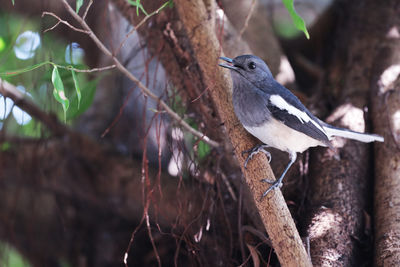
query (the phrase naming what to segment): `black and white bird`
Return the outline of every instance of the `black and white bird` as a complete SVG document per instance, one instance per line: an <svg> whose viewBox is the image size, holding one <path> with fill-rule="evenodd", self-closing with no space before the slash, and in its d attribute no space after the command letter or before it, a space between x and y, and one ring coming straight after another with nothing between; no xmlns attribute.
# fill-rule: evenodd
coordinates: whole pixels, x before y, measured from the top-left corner
<svg viewBox="0 0 400 267"><path fill-rule="evenodd" d="M233 82L233 104L235 113L245 129L263 143L243 153L249 153L244 165L246 167L249 160L258 152L264 152L271 161L271 154L264 148L271 147L288 152L290 161L280 177L276 181L262 180L272 185L264 192L263 197L267 195L271 190L281 186L283 178L296 159L298 152L302 153L310 147L325 146L332 148L330 141L335 136L347 138L365 142L384 141L383 137L373 134L366 134L332 126L318 119L304 106L296 96L274 79L266 63L261 59L253 55L242 55L233 59L225 57L220 58L229 64L219 64L219 66L230 69Z"/></svg>

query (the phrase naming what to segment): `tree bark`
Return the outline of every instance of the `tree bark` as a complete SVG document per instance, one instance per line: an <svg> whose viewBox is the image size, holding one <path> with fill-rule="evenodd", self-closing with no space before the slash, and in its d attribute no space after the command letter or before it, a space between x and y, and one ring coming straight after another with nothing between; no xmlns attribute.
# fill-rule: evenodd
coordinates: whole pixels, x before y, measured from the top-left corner
<svg viewBox="0 0 400 267"><path fill-rule="evenodd" d="M307 226L311 241L311 255L314 264L318 266L354 266L370 261L371 254L365 253L373 246L368 241L368 224L367 220L369 208L368 197L371 191L372 183L372 158L370 152L370 145L348 140L338 139L334 141L340 161L336 160L333 153L325 149L312 153L310 163L310 172L311 180L309 205L311 218L311 223ZM361 2L350 2L339 7L342 12L338 13L337 38L334 51L324 51L332 54L330 64L327 72L329 81L327 94L337 101L342 103L328 119L328 122L339 121L339 125L358 131L368 130L368 118L364 118L364 111L370 102L370 79L375 72L373 68L377 58L372 57L382 37L382 25L390 25L389 18L395 16L396 12L388 12L387 6L393 5L388 2L384 4L373 1ZM381 164L383 157L376 157L375 161L377 165ZM377 143L374 147L381 147L382 143Z"/></svg>
<svg viewBox="0 0 400 267"><path fill-rule="evenodd" d="M375 145L375 156L381 160L375 167L375 196L374 201L375 239L375 266L400 266L400 226L399 222L400 218L400 201L399 197L400 187L399 179L400 175L399 130L398 111L400 108L400 81L398 78L392 88L383 88L379 86L373 85L375 87L374 94L376 98L373 102L373 108L375 115L373 117L375 128L381 134L385 137L385 145ZM390 67L390 64L396 65L400 58L398 54L396 57L392 57L393 61L385 66ZM396 50L399 51L399 44L397 40L397 46Z"/></svg>
<svg viewBox="0 0 400 267"><path fill-rule="evenodd" d="M386 1L379 4L378 18L380 23L376 24L378 29L375 36L379 41L374 51L374 55L368 55L373 58L374 65L372 65L373 73L371 80L372 117L374 125L374 129L385 138L385 143L375 145L375 158L377 159L375 167L374 210L375 232L375 266L400 266L400 199L399 195L400 189L400 125L399 113L400 107L400 16L400 5L398 1Z"/></svg>
<svg viewBox="0 0 400 267"><path fill-rule="evenodd" d="M224 125L229 138L233 145L237 159L242 167L244 163L244 159L241 152L255 145L254 139L250 137L240 125L237 119L234 115L231 99L231 82L228 71L218 68L219 44L207 16L206 9L202 1L178 1L175 1L176 9L190 39L196 60L199 64L206 85L211 87L211 96L215 107ZM284 266L311 266L311 264L282 195L280 190L276 190L269 195L265 199L259 200L263 190L260 186L260 177L274 177L265 156L254 158L248 169L242 168L246 181L252 193L257 206L280 262Z"/></svg>

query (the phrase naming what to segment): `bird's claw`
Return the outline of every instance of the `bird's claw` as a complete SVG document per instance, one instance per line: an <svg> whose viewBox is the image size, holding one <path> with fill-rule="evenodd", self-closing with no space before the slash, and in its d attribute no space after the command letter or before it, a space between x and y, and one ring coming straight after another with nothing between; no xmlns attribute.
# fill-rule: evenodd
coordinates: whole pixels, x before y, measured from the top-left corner
<svg viewBox="0 0 400 267"><path fill-rule="evenodd" d="M265 178L266 179L261 179L261 182L270 183L268 184L273 184L277 181L275 180L273 180Z"/></svg>
<svg viewBox="0 0 400 267"><path fill-rule="evenodd" d="M246 150L242 152L242 156L247 153L249 154L245 161L244 166L245 169L247 169L247 165L249 161L253 158L253 156L260 152L262 152L267 156L269 164L272 158L271 153L268 151L264 149L269 146L263 144L253 147L252 149Z"/></svg>
<svg viewBox="0 0 400 267"><path fill-rule="evenodd" d="M280 189L283 185L283 184L280 180L272 181L268 179L262 179L262 182L265 182L271 184L271 186L262 194L261 199L265 197L268 193L274 189L278 188Z"/></svg>
<svg viewBox="0 0 400 267"><path fill-rule="evenodd" d="M244 168L247 169L247 165L250 159L251 160L253 156L253 154L250 154L246 159L244 164Z"/></svg>

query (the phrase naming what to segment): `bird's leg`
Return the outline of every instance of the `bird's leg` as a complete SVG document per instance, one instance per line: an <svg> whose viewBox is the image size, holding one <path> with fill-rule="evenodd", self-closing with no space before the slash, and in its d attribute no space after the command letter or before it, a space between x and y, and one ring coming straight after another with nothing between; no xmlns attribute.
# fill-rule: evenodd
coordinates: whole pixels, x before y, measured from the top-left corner
<svg viewBox="0 0 400 267"><path fill-rule="evenodd" d="M265 197L271 190L282 187L283 184L282 183L284 177L289 169L296 160L297 156L297 153L295 152L290 152L289 155L290 161L280 177L279 178L278 180L274 181L272 181L268 179L264 179L261 181L271 184L270 188L267 189L263 194L261 198Z"/></svg>
<svg viewBox="0 0 400 267"><path fill-rule="evenodd" d="M264 149L269 147L270 146L263 144L259 144L254 147L248 150L246 150L242 152L242 156L247 153L249 154L245 161L244 166L246 169L248 164L249 160L251 160L253 156L260 152L263 152L268 158L268 162L270 162L272 157L271 158L271 153Z"/></svg>

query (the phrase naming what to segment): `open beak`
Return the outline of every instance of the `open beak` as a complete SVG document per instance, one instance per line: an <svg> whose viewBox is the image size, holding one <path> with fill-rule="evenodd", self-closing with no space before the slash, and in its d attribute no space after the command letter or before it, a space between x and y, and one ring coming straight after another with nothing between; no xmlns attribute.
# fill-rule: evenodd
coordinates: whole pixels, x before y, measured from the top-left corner
<svg viewBox="0 0 400 267"><path fill-rule="evenodd" d="M230 64L224 64L222 63L218 64L219 66L230 69L235 70L239 69L237 67L233 65L233 59L226 57L220 57L219 59L223 60L229 63Z"/></svg>

